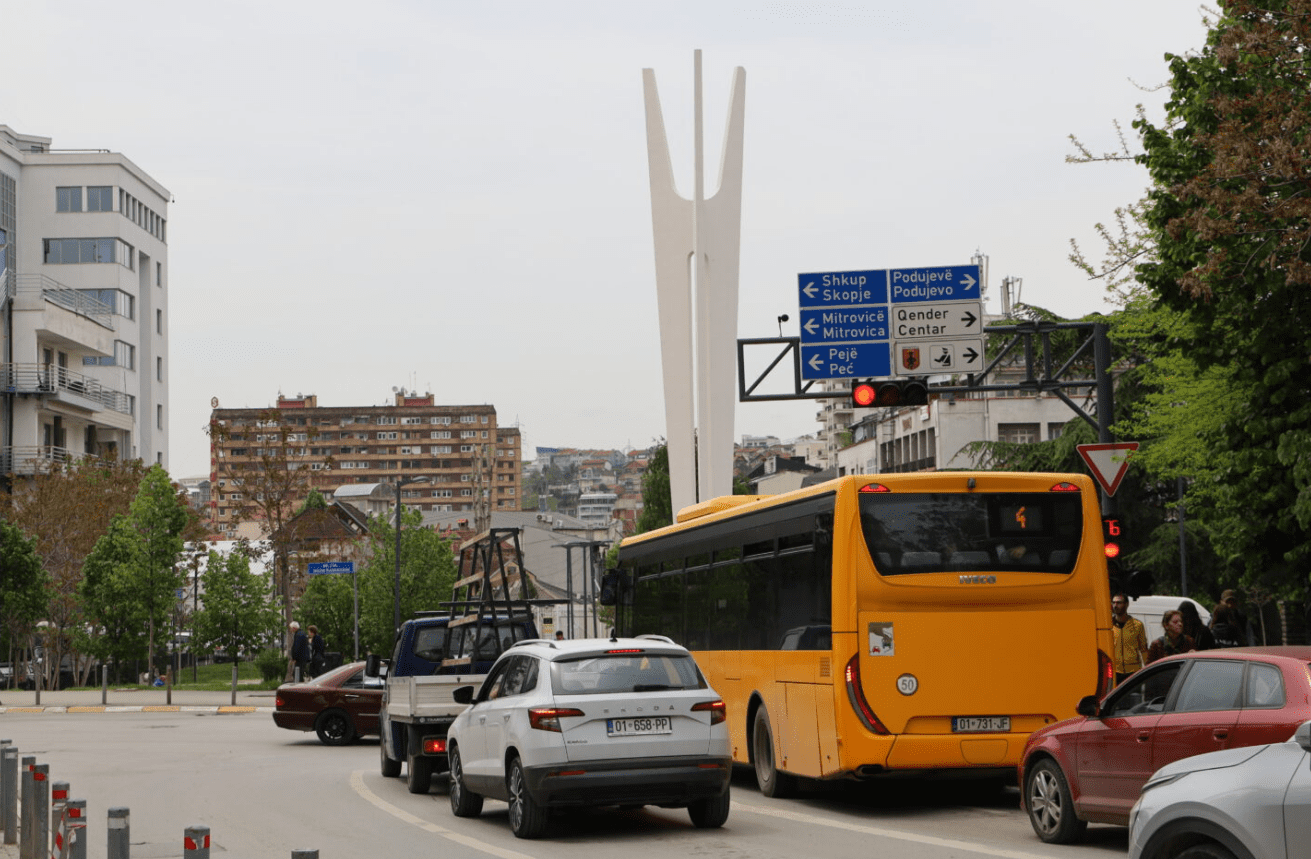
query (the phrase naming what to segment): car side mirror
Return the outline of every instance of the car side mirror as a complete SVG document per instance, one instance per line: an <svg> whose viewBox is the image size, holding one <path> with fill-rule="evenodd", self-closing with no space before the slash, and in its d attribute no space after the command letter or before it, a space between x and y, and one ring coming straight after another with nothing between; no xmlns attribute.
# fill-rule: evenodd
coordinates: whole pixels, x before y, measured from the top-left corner
<svg viewBox="0 0 1311 859"><path fill-rule="evenodd" d="M468 705L473 703L475 689L472 685L458 687L452 692L453 700L457 703Z"/></svg>
<svg viewBox="0 0 1311 859"><path fill-rule="evenodd" d="M366 657L365 664L365 676L370 677L378 677L382 675L383 671L383 659L377 654L370 654Z"/></svg>
<svg viewBox="0 0 1311 859"><path fill-rule="evenodd" d="M1306 751L1311 751L1311 721L1305 721L1294 732L1293 739L1300 747Z"/></svg>
<svg viewBox="0 0 1311 859"><path fill-rule="evenodd" d="M1095 696L1090 695L1082 698L1076 706L1076 713L1082 716L1089 717L1096 717L1100 715L1099 699Z"/></svg>
<svg viewBox="0 0 1311 859"><path fill-rule="evenodd" d="M619 601L620 592L623 582L623 572L618 569L611 569L602 574L598 598L599 604L605 606L615 606Z"/></svg>

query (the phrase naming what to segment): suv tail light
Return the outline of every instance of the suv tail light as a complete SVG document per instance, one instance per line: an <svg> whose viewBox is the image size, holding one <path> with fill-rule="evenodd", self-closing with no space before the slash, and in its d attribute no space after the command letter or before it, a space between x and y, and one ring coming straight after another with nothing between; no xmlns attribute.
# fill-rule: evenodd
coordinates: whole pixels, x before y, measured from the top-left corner
<svg viewBox="0 0 1311 859"><path fill-rule="evenodd" d="M726 720L726 706L722 699L717 699L712 701L700 702L692 706L691 711L708 711L711 715L711 725L719 724Z"/></svg>
<svg viewBox="0 0 1311 859"><path fill-rule="evenodd" d="M532 708L528 710L530 726L533 729L562 733L559 718L564 717L576 717L585 715L582 711L575 708L550 708Z"/></svg>

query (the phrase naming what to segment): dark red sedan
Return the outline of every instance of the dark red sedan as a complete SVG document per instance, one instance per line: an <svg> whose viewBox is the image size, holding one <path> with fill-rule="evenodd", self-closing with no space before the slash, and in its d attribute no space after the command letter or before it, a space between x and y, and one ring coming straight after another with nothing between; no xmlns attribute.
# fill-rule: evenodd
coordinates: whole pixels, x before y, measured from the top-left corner
<svg viewBox="0 0 1311 859"><path fill-rule="evenodd" d="M1286 741L1301 723L1311 718L1311 647L1292 646L1224 649L1189 653L1158 660L1131 677L1099 701L1091 695L1078 703L1080 716L1038 729L1029 737L1018 767L1021 801L1039 838L1048 843L1069 843L1080 839L1089 821L1127 826L1131 809L1151 774L1170 762L1206 752Z"/></svg>
<svg viewBox="0 0 1311 859"><path fill-rule="evenodd" d="M273 716L276 726L292 730L316 732L321 742L327 745L345 745L364 735L377 735L379 731L379 711L384 689L382 677L365 677L363 661L340 666L306 682L282 684L276 691L276 708Z"/></svg>

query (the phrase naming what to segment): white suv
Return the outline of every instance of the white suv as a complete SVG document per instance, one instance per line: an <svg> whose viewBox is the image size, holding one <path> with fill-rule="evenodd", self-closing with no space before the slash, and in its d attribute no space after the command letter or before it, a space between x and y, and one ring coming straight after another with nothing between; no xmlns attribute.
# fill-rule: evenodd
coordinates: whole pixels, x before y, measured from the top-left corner
<svg viewBox="0 0 1311 859"><path fill-rule="evenodd" d="M720 827L727 819L730 803L731 757L724 702L709 686L687 650L661 635L629 639L535 640L518 642L498 658L477 693L471 685L455 689L455 701L472 705L458 716L448 732L449 796L453 814L466 818L480 814L485 797L508 801L513 834L524 839L542 835L551 808L604 805L686 807L696 827Z"/></svg>

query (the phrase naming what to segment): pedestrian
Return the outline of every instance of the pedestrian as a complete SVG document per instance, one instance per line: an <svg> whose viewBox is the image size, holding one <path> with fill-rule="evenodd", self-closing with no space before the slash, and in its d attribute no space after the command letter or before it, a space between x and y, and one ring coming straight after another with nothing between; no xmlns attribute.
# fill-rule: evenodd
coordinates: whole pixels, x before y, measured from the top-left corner
<svg viewBox="0 0 1311 859"><path fill-rule="evenodd" d="M1221 602L1216 607L1212 616L1211 631L1216 648L1229 648L1242 646L1241 634L1237 628L1232 622L1233 610L1227 603Z"/></svg>
<svg viewBox="0 0 1311 859"><path fill-rule="evenodd" d="M326 643L322 635L320 635L315 625L309 625L308 634L310 646L310 677L316 677L323 673L326 666Z"/></svg>
<svg viewBox="0 0 1311 859"><path fill-rule="evenodd" d="M555 633L555 640L559 641L563 641L565 638L564 634L562 630L557 630Z"/></svg>
<svg viewBox="0 0 1311 859"><path fill-rule="evenodd" d="M1239 632L1239 641L1241 646L1250 646L1256 643L1253 629L1245 612L1242 610L1237 592L1232 589L1227 589L1222 592L1221 603L1227 605L1231 610L1230 624Z"/></svg>
<svg viewBox="0 0 1311 859"><path fill-rule="evenodd" d="M1179 610L1167 610L1162 617L1162 623L1165 633L1149 646L1147 662L1152 663L1166 656L1192 651L1196 648L1194 641L1183 632L1183 616Z"/></svg>
<svg viewBox="0 0 1311 859"><path fill-rule="evenodd" d="M301 631L299 622L293 620L288 626L292 633L291 658L294 665L293 681L299 682L306 677L311 657L309 642L305 632Z"/></svg>
<svg viewBox="0 0 1311 859"><path fill-rule="evenodd" d="M1178 607L1183 617L1183 632L1194 640L1196 650L1208 650L1216 647L1215 639L1211 631L1202 622L1196 605L1190 600L1184 599Z"/></svg>
<svg viewBox="0 0 1311 859"><path fill-rule="evenodd" d="M1148 646L1144 624L1126 612L1130 601L1125 593L1118 593L1112 596L1112 610L1113 660L1117 685L1142 668L1146 661Z"/></svg>

